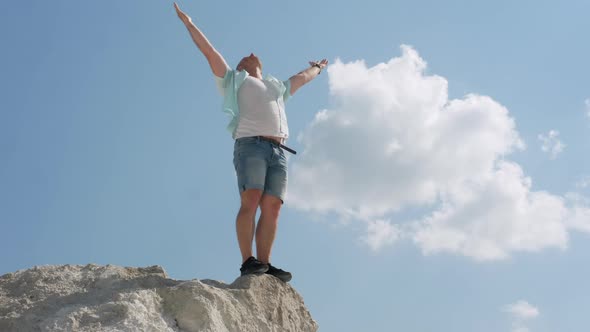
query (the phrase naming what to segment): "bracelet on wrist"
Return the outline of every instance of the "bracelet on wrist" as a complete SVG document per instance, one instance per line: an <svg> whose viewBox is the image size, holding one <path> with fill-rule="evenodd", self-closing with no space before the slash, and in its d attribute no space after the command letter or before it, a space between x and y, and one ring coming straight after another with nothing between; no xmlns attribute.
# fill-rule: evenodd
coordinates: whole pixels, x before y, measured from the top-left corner
<svg viewBox="0 0 590 332"><path fill-rule="evenodd" d="M321 73L322 69L322 67L317 63L315 63L311 66L313 67L317 67L319 70L318 75Z"/></svg>

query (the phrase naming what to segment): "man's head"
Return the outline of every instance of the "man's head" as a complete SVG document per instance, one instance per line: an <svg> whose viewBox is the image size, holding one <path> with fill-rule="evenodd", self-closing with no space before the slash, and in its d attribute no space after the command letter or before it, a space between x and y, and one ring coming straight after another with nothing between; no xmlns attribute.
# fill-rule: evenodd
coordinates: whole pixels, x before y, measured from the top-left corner
<svg viewBox="0 0 590 332"><path fill-rule="evenodd" d="M241 59L236 68L238 71L242 70L246 70L250 76L258 77L261 76L262 72L262 64L260 60L257 56L252 53L250 55Z"/></svg>

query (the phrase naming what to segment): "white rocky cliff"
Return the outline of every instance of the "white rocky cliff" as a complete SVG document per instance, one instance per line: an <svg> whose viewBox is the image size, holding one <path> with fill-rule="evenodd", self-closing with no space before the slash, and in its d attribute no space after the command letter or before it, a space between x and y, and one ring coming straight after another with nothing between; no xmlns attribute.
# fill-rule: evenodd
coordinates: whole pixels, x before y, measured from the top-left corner
<svg viewBox="0 0 590 332"><path fill-rule="evenodd" d="M0 331L209 331L263 332L268 331L317 331L317 325L306 308L300 295L288 284L268 275L240 277L229 285L213 280L194 280L186 281L170 279L161 267L132 268L115 266L82 265L65 265L61 266L41 266L6 274L0 277Z"/></svg>

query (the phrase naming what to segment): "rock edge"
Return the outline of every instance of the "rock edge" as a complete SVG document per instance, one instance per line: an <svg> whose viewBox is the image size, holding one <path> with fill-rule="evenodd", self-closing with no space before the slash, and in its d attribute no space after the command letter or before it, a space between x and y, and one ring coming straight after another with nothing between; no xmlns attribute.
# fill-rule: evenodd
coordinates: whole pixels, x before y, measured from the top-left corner
<svg viewBox="0 0 590 332"><path fill-rule="evenodd" d="M0 331L203 331L207 332L228 331L244 332L317 331L318 326L305 306L302 298L290 284L285 283L270 275L251 275L238 278L229 285L220 281L195 279L186 281L170 279L161 266L139 267L123 267L112 265L102 266L90 264L86 265L58 265L36 266L30 269L17 271L0 276Z"/></svg>

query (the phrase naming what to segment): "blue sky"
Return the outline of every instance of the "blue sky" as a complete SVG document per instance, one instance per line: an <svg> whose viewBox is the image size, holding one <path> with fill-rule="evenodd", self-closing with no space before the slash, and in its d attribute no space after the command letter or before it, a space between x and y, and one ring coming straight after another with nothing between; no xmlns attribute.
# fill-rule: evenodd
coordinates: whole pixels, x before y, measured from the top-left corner
<svg viewBox="0 0 590 332"><path fill-rule="evenodd" d="M232 66L251 51L262 59L265 72L284 79L306 67L309 60L330 59L331 67L292 98L287 106L291 137L288 144L301 153L290 158L290 187L273 253L273 262L294 273L292 284L303 296L321 331L585 331L588 325L590 260L590 100L587 32L590 4L583 1L550 2L516 1L475 2L469 1L258 2L216 4L184 1L178 2ZM232 143L211 72L168 1L106 1L81 3L70 1L26 1L0 3L0 235L0 274L44 264L114 264L126 266L162 265L172 278L234 280L239 274L240 257L233 228L239 200L232 162Z"/></svg>

